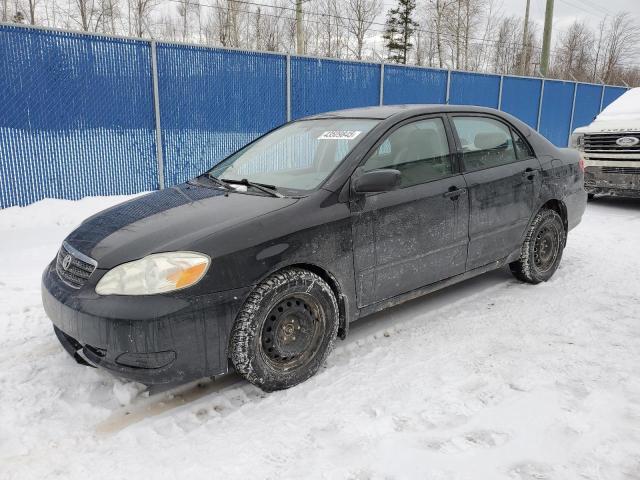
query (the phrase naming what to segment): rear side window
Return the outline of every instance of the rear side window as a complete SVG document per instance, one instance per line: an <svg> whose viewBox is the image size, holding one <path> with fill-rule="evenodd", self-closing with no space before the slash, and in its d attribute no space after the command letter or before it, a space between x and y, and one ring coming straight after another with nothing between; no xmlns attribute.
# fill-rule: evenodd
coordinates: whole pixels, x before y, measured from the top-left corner
<svg viewBox="0 0 640 480"><path fill-rule="evenodd" d="M512 130L513 137L514 141L514 145L516 153L518 160L524 160L530 158L534 156L530 146L515 130Z"/></svg>
<svg viewBox="0 0 640 480"><path fill-rule="evenodd" d="M372 155L367 160L363 166L363 170L367 171L386 168L399 170L401 174L401 187L416 185L449 176L453 173L453 169L445 131L442 119L434 118L414 122L403 126L391 133Z"/></svg>
<svg viewBox="0 0 640 480"><path fill-rule="evenodd" d="M479 170L516 162L517 159L510 130L506 125L499 121L483 117L456 117L452 119L463 150L462 158L465 170L470 171Z"/></svg>

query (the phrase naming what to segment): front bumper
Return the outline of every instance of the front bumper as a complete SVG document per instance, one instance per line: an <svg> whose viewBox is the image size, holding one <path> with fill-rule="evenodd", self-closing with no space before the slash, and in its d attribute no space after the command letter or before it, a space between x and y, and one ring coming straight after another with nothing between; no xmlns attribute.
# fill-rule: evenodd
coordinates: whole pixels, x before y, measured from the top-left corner
<svg viewBox="0 0 640 480"><path fill-rule="evenodd" d="M616 167L587 166L585 170L585 190L591 194L603 194L616 196L635 197L640 197L640 168Z"/></svg>
<svg viewBox="0 0 640 480"><path fill-rule="evenodd" d="M63 346L78 362L105 369L118 376L146 384L178 384L205 377L225 373L228 369L227 348L229 335L236 316L251 288L249 287L206 295L190 297L183 291L170 295L128 296L98 296L92 288L76 290L63 283L50 264L42 276L42 298L45 311L53 323L57 335Z"/></svg>

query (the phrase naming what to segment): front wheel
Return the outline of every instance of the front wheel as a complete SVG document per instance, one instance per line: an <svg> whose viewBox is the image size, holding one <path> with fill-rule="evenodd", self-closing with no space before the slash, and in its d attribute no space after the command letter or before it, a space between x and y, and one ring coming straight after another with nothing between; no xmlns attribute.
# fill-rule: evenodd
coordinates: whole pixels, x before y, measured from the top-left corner
<svg viewBox="0 0 640 480"><path fill-rule="evenodd" d="M535 284L548 280L558 268L566 241L566 234L563 222L558 213L552 210L542 210L536 214L530 225L521 248L521 254L519 260L511 263L510 268L514 276L522 281Z"/></svg>
<svg viewBox="0 0 640 480"><path fill-rule="evenodd" d="M256 287L246 301L235 322L230 338L230 358L237 372L250 382L265 391L273 391L289 388L304 381L316 373L330 352L337 334L339 322L339 313L336 298L330 286L316 274L300 268L289 268L273 274Z"/></svg>

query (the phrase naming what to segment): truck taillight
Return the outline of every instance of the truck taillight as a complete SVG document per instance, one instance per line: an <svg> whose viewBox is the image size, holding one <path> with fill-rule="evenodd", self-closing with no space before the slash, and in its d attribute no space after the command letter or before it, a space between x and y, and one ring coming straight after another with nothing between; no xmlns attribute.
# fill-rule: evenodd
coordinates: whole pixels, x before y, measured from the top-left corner
<svg viewBox="0 0 640 480"><path fill-rule="evenodd" d="M580 155L579 163L579 167L582 172L586 171L585 170L585 162L583 157L581 156Z"/></svg>

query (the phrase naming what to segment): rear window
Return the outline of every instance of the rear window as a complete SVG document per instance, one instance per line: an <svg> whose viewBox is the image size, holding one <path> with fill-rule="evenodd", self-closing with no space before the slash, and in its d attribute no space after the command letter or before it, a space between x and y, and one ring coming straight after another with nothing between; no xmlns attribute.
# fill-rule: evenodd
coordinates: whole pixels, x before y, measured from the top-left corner
<svg viewBox="0 0 640 480"><path fill-rule="evenodd" d="M469 117L457 116L453 118L453 123L459 138L463 152L462 159L466 171L474 171L516 162L517 158L510 130L504 123L485 117Z"/></svg>

